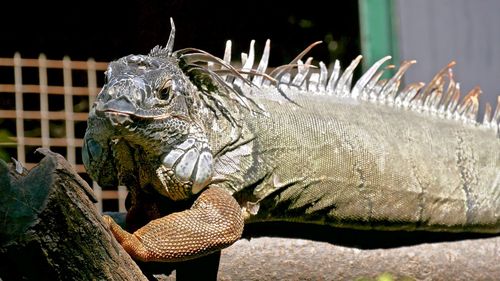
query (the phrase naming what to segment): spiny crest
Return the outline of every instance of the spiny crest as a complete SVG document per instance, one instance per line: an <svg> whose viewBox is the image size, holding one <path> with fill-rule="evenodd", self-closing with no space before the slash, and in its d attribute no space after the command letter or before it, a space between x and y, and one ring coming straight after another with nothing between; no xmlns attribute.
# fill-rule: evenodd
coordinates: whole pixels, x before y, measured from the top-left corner
<svg viewBox="0 0 500 281"><path fill-rule="evenodd" d="M483 91L477 86L461 99L460 84L454 80L452 68L456 62L451 62L436 74L427 85L421 82L411 83L401 90L400 88L404 74L416 61L404 61L390 79L381 79L385 70L394 68L394 64L381 68L391 57L384 57L372 65L352 87L353 74L363 56L356 57L343 72L337 59L334 63L333 68L330 72L322 61L318 66L312 64L312 57L307 58L305 62L301 59L315 46L322 42L315 42L310 45L288 64L277 67L267 73L270 50L270 40L267 40L260 60L256 68L254 68L255 57L254 40L250 42L249 52L241 54L241 69L231 65L231 41L227 41L223 60L197 48L186 48L172 52L176 26L170 18L172 27L168 43L164 48L157 46L151 50L149 56L173 56L180 59L183 71L188 74L195 85L199 88L207 105L213 104L220 112L234 124L236 123L228 108L227 102L236 102L252 112L263 110L242 87L275 87L282 96L293 102L283 91L290 88L298 89L306 94L318 94L348 98L424 113L446 119L451 119L493 130L500 136L500 95L497 100L497 106L493 112L491 104L486 104L485 111L482 122L478 122L479 96Z"/></svg>
<svg viewBox="0 0 500 281"><path fill-rule="evenodd" d="M191 81L199 90L201 94L201 98L205 105L213 111L216 115L220 113L234 126L238 126L237 120L231 111L232 103L238 103L249 109L253 112L252 107L248 104L252 104L258 108L258 106L241 91L238 87L229 85L221 76L221 72L226 72L222 76L233 75L241 78L245 83L250 84L250 81L243 78L241 70L237 70L229 64L218 58L204 51L194 48L187 48L178 50L174 52L173 47L175 36L175 26L172 18L170 18L171 28L169 39L165 47L155 46L148 55L152 57L161 57L159 58L176 57L179 61L179 66L185 74L189 77ZM212 66L216 64L220 65L219 70L214 70L213 67L206 67L207 63Z"/></svg>
<svg viewBox="0 0 500 281"><path fill-rule="evenodd" d="M237 69L229 63L230 60L226 56L222 59L202 50L194 48L186 48L175 51L172 55L179 59L181 69L189 76L192 83L196 85L202 95L201 97L205 104L215 112L221 112L234 126L238 125L230 109L234 104L238 104L249 110L252 113L262 112L262 108L257 104L242 89L243 85L253 87L252 81L246 78L250 74L257 76L258 74L254 69L245 70L245 68ZM274 80L269 75L261 74L268 79ZM230 41L228 44L230 50Z"/></svg>
<svg viewBox="0 0 500 281"><path fill-rule="evenodd" d="M497 105L494 111L489 103L486 104L485 111L482 121L478 122L479 97L482 92L479 87L473 88L461 99L460 84L455 81L452 69L455 64L454 60L440 70L428 84L418 82L409 84L401 90L400 88L404 74L417 61L413 60L402 62L395 74L390 79L381 79L385 70L395 68L392 64L382 69L382 65L392 58L387 56L374 63L356 82L351 88L354 71L362 59L362 55L355 58L346 69L342 72L339 61L335 61L332 71L329 71L323 62L319 62L318 66L312 64L311 56L305 62L301 60L312 48L321 42L314 42L288 64L277 67L268 74L266 73L269 57L270 42L267 40L261 59L257 67L253 68L255 59L254 40L252 40L248 54L242 52L241 59L243 67L236 70L242 75L220 76L230 87L239 87L246 81L251 81L253 86L262 87L277 87L283 96L283 90L290 88L296 88L307 94L320 94L360 100L367 102L383 104L388 106L410 110L436 116L440 118L457 120L467 124L493 130L500 136L500 95L497 100ZM231 51L231 41L228 41L225 48L223 69L215 68L213 64L208 63L208 68L221 73L227 73L226 65L230 65Z"/></svg>
<svg viewBox="0 0 500 281"><path fill-rule="evenodd" d="M154 57L168 57L172 56L175 37L175 26L172 18L170 18L171 27L171 31L169 37L169 38L165 47L162 47L158 45L153 48L149 53L148 55Z"/></svg>

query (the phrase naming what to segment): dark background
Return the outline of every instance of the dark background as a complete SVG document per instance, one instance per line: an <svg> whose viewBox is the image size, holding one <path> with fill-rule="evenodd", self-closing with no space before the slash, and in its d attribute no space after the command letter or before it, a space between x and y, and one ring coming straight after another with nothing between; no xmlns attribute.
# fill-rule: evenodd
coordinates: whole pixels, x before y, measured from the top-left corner
<svg viewBox="0 0 500 281"><path fill-rule="evenodd" d="M233 43L233 61L238 60L240 52L247 52L251 40L256 39L256 56L260 56L266 40L271 39L270 67L288 63L307 46L320 39L324 43L314 48L309 55L328 64L339 58L343 68L360 53L359 23L357 1L346 1L331 3L317 0L297 3L286 1L196 1L190 0L92 1L5 1L0 4L0 57L12 57L18 51L23 58L37 58L41 52L49 59L61 60L65 55L74 60L86 60L93 57L96 61L107 62L129 54L146 54L156 45L166 45L170 31L170 16L174 19L177 30L174 49L193 47L207 51L222 58L226 40L231 39ZM25 137L40 137L40 120L24 120ZM0 119L0 140L15 133L15 119ZM24 94L23 109L28 110L39 110L40 104L38 96L34 94ZM51 137L65 137L64 120L50 120ZM23 73L23 84L38 84L38 69L24 68ZM14 109L15 103L14 94L3 94L0 98L0 109ZM51 112L64 109L63 96L51 94ZM0 82L13 83L14 79L12 68L2 68L0 72ZM73 72L73 82L74 86L86 86L86 72ZM0 157L8 162L9 156L17 157L16 147L3 147L0 151ZM49 84L62 85L62 72L58 71L49 72ZM26 162L37 163L40 157L33 153L35 146L31 146L27 149ZM87 122L79 122L75 130L76 137L82 138ZM116 210L116 201L104 200L104 210ZM85 97L73 96L74 104L89 106ZM66 155L65 147L50 147L53 151ZM98 86L102 86L104 76L98 76ZM81 163L80 153L77 149L77 163ZM88 176L82 175L89 182Z"/></svg>
<svg viewBox="0 0 500 281"><path fill-rule="evenodd" d="M93 1L32 1L17 1L3 4L2 15L0 19L0 57L12 57L15 52L20 52L21 56L27 58L35 58L42 52L50 59L61 59L65 54L74 60L85 60L91 56L98 61L109 61L128 54L148 53L153 46L166 44L170 30L169 17L173 17L177 30L174 48L195 47L208 51L218 56L223 55L225 41L230 38L233 42L233 50L238 52L247 51L250 40L255 38L257 56L261 53L265 40L271 38L271 66L287 63L312 42L322 39L325 43L315 48L310 56L328 62L338 57L344 65L360 53L358 13L357 1L347 1L331 3L324 1L290 2L286 1L204 1L182 0L163 1L159 0L131 1Z"/></svg>

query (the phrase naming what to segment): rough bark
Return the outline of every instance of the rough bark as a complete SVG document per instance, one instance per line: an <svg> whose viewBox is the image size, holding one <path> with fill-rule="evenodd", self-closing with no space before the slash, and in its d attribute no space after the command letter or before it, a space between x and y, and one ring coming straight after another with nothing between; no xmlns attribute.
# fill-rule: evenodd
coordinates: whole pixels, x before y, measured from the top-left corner
<svg viewBox="0 0 500 281"><path fill-rule="evenodd" d="M41 148L37 151L45 155L38 165L28 172L18 163L14 165L0 161L0 278L5 281L10 280L147 280L137 265L110 234L94 205L95 199L91 189L78 175L63 157Z"/></svg>

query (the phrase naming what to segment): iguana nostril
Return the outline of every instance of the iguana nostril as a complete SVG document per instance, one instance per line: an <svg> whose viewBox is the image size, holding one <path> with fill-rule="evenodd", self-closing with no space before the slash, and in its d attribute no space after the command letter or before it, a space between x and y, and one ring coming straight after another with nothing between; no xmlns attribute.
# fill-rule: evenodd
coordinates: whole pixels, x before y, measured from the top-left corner
<svg viewBox="0 0 500 281"><path fill-rule="evenodd" d="M125 96L118 97L120 98L110 100L110 101L102 105L101 110L102 111L112 111L131 114L134 114L137 110L135 105Z"/></svg>

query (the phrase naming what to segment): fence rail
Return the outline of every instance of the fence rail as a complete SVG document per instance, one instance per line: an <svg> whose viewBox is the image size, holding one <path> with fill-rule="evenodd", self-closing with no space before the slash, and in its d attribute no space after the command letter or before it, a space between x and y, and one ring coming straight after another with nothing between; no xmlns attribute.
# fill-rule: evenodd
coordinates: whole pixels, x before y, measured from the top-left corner
<svg viewBox="0 0 500 281"><path fill-rule="evenodd" d="M113 190L103 190L86 175L81 158L81 150L89 109L100 90L98 86L99 77L103 77L108 64L107 62L97 62L92 59L85 61L72 61L68 56L60 60L47 59L42 53L37 59L27 58L21 58L20 54L16 53L13 58L0 58L0 131L10 135L10 142L0 143L0 149L4 149L13 157L25 164L28 169L37 164L33 153L36 148L41 147L48 148L62 154L83 178L87 180L92 187L98 199L97 208L101 211L125 211L125 204L126 190L123 186Z"/></svg>

